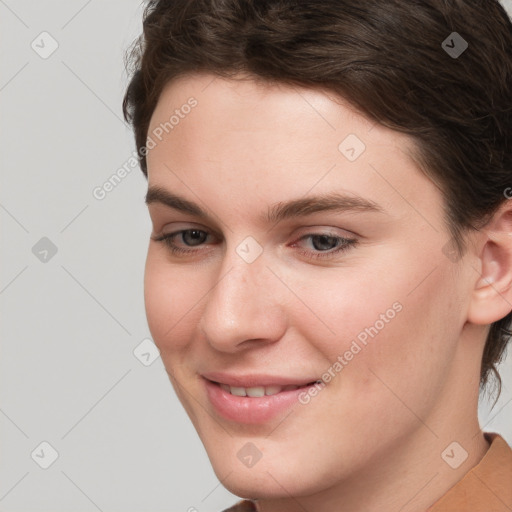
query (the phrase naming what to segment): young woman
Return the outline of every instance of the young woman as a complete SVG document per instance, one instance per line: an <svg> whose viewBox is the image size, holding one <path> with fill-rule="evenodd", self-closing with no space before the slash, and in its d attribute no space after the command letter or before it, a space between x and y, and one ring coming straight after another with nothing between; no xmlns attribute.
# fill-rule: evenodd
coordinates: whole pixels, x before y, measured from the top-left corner
<svg viewBox="0 0 512 512"><path fill-rule="evenodd" d="M512 55L512 24L500 4L493 0L155 0L146 5L143 34L129 56L132 75L123 104L125 118L132 123L142 171L148 179L147 203L152 223L145 277L145 302L149 326L173 386L200 437L222 485L242 499L229 510L268 512L423 512L512 510L512 451L500 434L480 430L477 412L479 393L494 373L509 341L512 305Z"/></svg>

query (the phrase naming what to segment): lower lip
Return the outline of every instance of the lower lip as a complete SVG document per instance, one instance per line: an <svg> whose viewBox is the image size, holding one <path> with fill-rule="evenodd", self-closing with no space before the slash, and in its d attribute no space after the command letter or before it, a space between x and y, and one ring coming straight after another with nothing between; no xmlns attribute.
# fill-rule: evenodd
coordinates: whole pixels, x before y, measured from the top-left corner
<svg viewBox="0 0 512 512"><path fill-rule="evenodd" d="M258 397L246 397L236 396L222 389L220 385L204 378L208 397L218 413L223 417L229 420L245 424L257 424L264 423L270 420L278 414L298 402L298 398L300 394L308 391L313 385L304 386L293 390L282 391L274 395Z"/></svg>

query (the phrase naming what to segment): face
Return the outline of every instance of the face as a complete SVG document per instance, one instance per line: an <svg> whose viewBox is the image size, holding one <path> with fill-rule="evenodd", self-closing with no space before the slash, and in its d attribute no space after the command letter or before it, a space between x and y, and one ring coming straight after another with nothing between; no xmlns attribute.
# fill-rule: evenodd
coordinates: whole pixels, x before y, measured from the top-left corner
<svg viewBox="0 0 512 512"><path fill-rule="evenodd" d="M216 78L200 73L169 83L161 95L148 130L148 188L161 191L147 194L152 227L145 273L145 303L149 327L173 386L202 441L216 473L230 491L244 497L271 497L312 494L364 473L420 435L421 426L447 412L444 391L454 371L457 344L466 319L469 275L459 264L458 271L443 249L450 238L443 220L441 191L420 171L411 157L412 141L405 136L370 122L344 101L325 91Z"/></svg>

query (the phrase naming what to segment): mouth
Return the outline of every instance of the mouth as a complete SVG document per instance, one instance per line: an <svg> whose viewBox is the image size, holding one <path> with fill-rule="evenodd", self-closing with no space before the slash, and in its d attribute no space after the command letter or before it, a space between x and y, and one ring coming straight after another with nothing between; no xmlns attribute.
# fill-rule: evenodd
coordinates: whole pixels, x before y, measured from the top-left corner
<svg viewBox="0 0 512 512"><path fill-rule="evenodd" d="M225 391L235 396L256 398L266 396L272 396L285 391L290 391L303 388L306 388L320 382L319 380L300 385L296 385L292 384L288 385L279 385L257 386L246 387L234 386L206 379L212 383L221 387Z"/></svg>
<svg viewBox="0 0 512 512"><path fill-rule="evenodd" d="M230 385L208 379L203 376L206 396L217 415L226 420L240 424L263 424L270 421L290 408L301 402L301 394L306 393L311 393L319 391L315 387L323 381L316 380L305 384L267 385L246 387Z"/></svg>

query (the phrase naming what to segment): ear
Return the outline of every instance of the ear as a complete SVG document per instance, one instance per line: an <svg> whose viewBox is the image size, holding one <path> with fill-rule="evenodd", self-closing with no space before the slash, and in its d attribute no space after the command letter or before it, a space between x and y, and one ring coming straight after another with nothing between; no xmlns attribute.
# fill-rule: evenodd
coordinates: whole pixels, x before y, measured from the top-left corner
<svg viewBox="0 0 512 512"><path fill-rule="evenodd" d="M500 207L490 220L479 232L483 237L483 246L479 255L480 265L480 273L474 287L468 313L468 321L475 324L491 324L503 318L512 311L512 199L507 199Z"/></svg>

